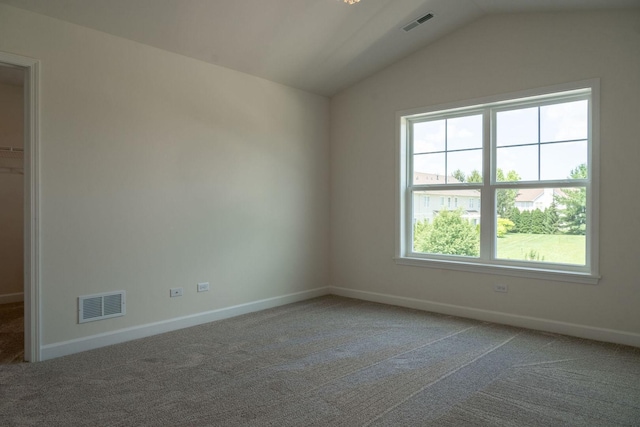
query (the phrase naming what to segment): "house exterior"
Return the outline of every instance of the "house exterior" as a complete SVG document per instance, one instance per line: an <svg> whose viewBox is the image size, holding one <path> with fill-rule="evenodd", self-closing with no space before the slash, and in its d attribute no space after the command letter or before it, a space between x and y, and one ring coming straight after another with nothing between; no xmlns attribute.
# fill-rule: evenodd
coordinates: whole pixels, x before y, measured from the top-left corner
<svg viewBox="0 0 640 427"><path fill-rule="evenodd" d="M532 211L538 209L542 211L551 206L554 201L555 196L562 195L562 191L560 189L546 188L537 188L533 189L520 189L515 200L515 207L521 211Z"/></svg>
<svg viewBox="0 0 640 427"><path fill-rule="evenodd" d="M462 209L463 217L475 225L479 224L480 218L481 195L479 190L466 190L462 189L450 190L429 189L424 191L414 193L413 202L413 223L425 220L431 222L440 211L445 209L450 210ZM564 194L560 189L548 188L535 188L533 189L520 189L516 197L515 207L521 211L533 211L537 209L543 211L553 204L555 196ZM445 176L441 175L424 173L414 173L414 184L456 183L460 182L450 175L445 181Z"/></svg>
<svg viewBox="0 0 640 427"><path fill-rule="evenodd" d="M430 223L441 210L453 210L462 209L463 213L463 217L475 225L479 224L480 216L480 190L466 190L462 189L450 190L429 189L424 191L414 193L413 204L413 222L415 223L427 219ZM440 182L456 183L460 182L450 175L445 181L445 176L442 175L414 172L414 184L436 184Z"/></svg>

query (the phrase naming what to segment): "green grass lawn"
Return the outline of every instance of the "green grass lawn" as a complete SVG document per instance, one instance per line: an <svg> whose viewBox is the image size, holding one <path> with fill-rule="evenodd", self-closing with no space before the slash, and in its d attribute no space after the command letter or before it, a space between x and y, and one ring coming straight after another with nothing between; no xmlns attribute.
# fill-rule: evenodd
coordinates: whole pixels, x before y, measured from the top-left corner
<svg viewBox="0 0 640 427"><path fill-rule="evenodd" d="M584 265L585 263L585 253L586 249L585 236L560 235L523 234L516 233L508 234L502 238L498 238L497 251L498 258L505 259L521 260L530 259L525 257L534 250L536 255L534 260L538 261Z"/></svg>

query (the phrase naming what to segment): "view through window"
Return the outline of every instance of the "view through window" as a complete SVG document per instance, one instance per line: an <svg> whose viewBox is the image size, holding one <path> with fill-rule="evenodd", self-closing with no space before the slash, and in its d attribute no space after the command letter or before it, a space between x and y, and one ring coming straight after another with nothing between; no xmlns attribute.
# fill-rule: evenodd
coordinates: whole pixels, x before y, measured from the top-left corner
<svg viewBox="0 0 640 427"><path fill-rule="evenodd" d="M420 259L451 260L531 268L550 268L560 271L592 272L590 243L594 237L593 216L593 195L592 88L579 89L447 110L401 116L404 129L403 149L406 155L406 167L400 172L406 175L405 195L402 208L405 234L404 255Z"/></svg>

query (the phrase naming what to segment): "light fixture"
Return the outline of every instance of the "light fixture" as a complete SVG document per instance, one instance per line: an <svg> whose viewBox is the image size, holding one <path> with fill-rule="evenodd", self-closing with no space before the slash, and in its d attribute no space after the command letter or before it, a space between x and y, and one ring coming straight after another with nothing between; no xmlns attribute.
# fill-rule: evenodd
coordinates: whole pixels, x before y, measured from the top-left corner
<svg viewBox="0 0 640 427"><path fill-rule="evenodd" d="M344 0L344 2L350 4L350 5L353 4L357 3L361 0Z"/></svg>

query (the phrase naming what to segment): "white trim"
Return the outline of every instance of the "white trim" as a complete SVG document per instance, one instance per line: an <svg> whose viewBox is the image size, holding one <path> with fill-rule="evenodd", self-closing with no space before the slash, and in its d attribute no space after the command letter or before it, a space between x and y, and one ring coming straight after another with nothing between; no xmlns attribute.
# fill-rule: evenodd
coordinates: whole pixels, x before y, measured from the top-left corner
<svg viewBox="0 0 640 427"><path fill-rule="evenodd" d="M397 265L403 265L436 268L578 283L595 284L599 283L598 198L599 168L599 100L600 80L595 78L581 81L463 101L396 112L396 193L395 261ZM511 108L532 104L539 105L577 98L589 99L590 117L589 135L590 147L588 154L589 176L586 182L571 180L549 180L512 183L495 183L496 149L493 145L495 128L488 125L489 115L494 116L496 109ZM498 259L495 255L495 219L498 215L492 210L495 205L494 189L499 188L525 188L543 186L563 186L585 186L587 193L587 210L589 229L587 233L586 261L584 266L556 263L530 262ZM411 123L443 117L456 117L461 114L471 114L484 109L483 182L475 185L461 184L441 186L431 185L416 185L412 182L413 162L409 157L413 140L411 136ZM494 221L481 222L480 255L476 258L471 257L465 258L447 255L413 253L412 236L413 194L428 188L447 189L469 188L482 190L481 217ZM491 178L486 180L487 172Z"/></svg>
<svg viewBox="0 0 640 427"><path fill-rule="evenodd" d="M11 294L8 294L0 295L0 305L3 304L13 303L18 302L22 302L24 299L24 293L15 293Z"/></svg>
<svg viewBox="0 0 640 427"><path fill-rule="evenodd" d="M398 111L396 117L424 116L435 112L449 110L474 110L489 104L496 105L502 103L509 104L520 101L525 101L529 98L541 98L547 95L553 97L557 93L575 91L579 93L584 89L597 85L599 90L600 78L594 78L575 82L565 83L539 88L526 89L526 90L505 93L467 100L433 105L424 107L419 107Z"/></svg>
<svg viewBox="0 0 640 427"><path fill-rule="evenodd" d="M288 294L238 305L152 323L94 335L62 342L49 344L42 346L41 360L46 360L72 354L116 344L190 327L284 305L330 294L328 286L305 291Z"/></svg>
<svg viewBox="0 0 640 427"><path fill-rule="evenodd" d="M25 202L24 213L24 285L25 315L24 321L25 339L25 349L24 356L26 361L35 362L41 360L40 275L40 247L39 242L40 224L39 199L40 178L39 161L39 104L40 64L38 60L9 53L0 52L0 63L23 67L25 71L25 117L24 148L25 152L24 171L24 198Z"/></svg>
<svg viewBox="0 0 640 427"><path fill-rule="evenodd" d="M563 282L580 283L594 285L598 284L600 276L586 273L537 268L529 268L517 266L510 266L496 262L496 264L491 264L480 262L468 262L445 259L439 260L433 259L413 258L405 256L403 257L395 258L395 264L400 265L428 268L435 268L460 271L504 276L519 277Z"/></svg>
<svg viewBox="0 0 640 427"><path fill-rule="evenodd" d="M601 341L640 347L640 334L636 333L577 324L546 319L500 312L418 299L338 287L330 287L331 294L363 300L456 316L497 323L530 329Z"/></svg>

